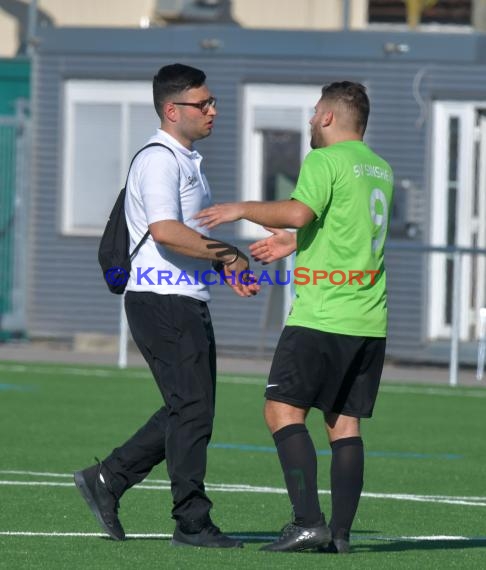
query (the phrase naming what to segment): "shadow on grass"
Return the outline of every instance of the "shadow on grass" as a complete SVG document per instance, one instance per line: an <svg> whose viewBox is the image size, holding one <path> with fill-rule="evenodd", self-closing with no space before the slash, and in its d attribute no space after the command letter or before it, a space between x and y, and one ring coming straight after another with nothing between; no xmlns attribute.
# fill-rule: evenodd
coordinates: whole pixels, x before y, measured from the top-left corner
<svg viewBox="0 0 486 570"><path fill-rule="evenodd" d="M281 533L275 532L267 532L261 531L259 532L230 532L228 533L231 537L239 539L246 543L266 543L274 541Z"/></svg>
<svg viewBox="0 0 486 570"><path fill-rule="evenodd" d="M257 531L255 532L228 532L229 535L249 543L265 543L273 541L280 536L280 532L276 531ZM358 531L369 536L379 532L377 531L367 530L365 531Z"/></svg>
<svg viewBox="0 0 486 570"><path fill-rule="evenodd" d="M381 542L364 544L359 541L352 542L352 552L359 553L373 552L382 553L396 552L417 551L448 550L461 550L481 548L486 548L486 537L481 537L477 538L471 538L448 540L449 539L426 540L390 540L386 542Z"/></svg>
<svg viewBox="0 0 486 570"><path fill-rule="evenodd" d="M460 539L454 539L438 538L434 540L415 540L411 539L405 540L399 538L384 540L380 538L380 531L372 530L363 530L353 532L353 537L351 542L352 548L352 553L378 552L377 553L416 551L451 550L486 548L486 537L476 537ZM279 532L261 532L249 532L229 533L232 537L241 539L244 543L268 543L273 541L279 536ZM324 554L316 551L308 551L301 554Z"/></svg>
<svg viewBox="0 0 486 570"><path fill-rule="evenodd" d="M353 532L352 547L352 553L358 554L371 553L385 553L415 551L452 550L461 550L481 548L486 548L486 537L476 537L460 539L452 539L442 538L422 540L404 539L382 539L379 531L362 531ZM239 539L248 544L265 544L274 541L281 533L275 532L256 531L258 532L228 532L229 536ZM126 541L160 541L171 542L171 536L132 536L128 535ZM301 554L323 555L322 553L314 551L306 551ZM103 540L114 542L110 537L99 537Z"/></svg>

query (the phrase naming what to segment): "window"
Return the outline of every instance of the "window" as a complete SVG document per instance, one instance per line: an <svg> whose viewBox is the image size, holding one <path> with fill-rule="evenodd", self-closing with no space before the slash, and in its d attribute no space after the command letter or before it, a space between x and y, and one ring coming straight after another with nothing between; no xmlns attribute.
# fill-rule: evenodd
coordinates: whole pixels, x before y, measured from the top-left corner
<svg viewBox="0 0 486 570"><path fill-rule="evenodd" d="M295 185L302 160L310 149L310 129L309 122L316 104L320 97L322 86L300 86L273 84L249 84L244 87L243 94L244 101L243 126L242 200L278 200L288 198ZM260 227L247 221L242 221L240 226L242 236L249 239L261 237L264 233Z"/></svg>
<svg viewBox="0 0 486 570"><path fill-rule="evenodd" d="M433 5L427 8L422 12L421 23L431 24L432 23L452 25L472 25L472 0L440 0ZM368 11L370 23L396 23L394 24L406 23L407 19L406 0L369 0L369 6Z"/></svg>
<svg viewBox="0 0 486 570"><path fill-rule="evenodd" d="M148 82L133 82L68 80L65 84L64 150L63 181L63 203L61 229L65 235L101 235L111 208L119 191L124 184L131 158L153 133L158 123L152 100L152 85Z"/></svg>

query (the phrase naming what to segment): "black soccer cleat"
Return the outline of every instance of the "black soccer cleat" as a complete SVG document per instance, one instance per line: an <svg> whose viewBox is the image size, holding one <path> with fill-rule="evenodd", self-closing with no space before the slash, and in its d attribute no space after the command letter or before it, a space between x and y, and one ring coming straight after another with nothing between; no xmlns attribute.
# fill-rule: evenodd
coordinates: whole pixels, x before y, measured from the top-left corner
<svg viewBox="0 0 486 570"><path fill-rule="evenodd" d="M319 548L319 552L330 554L349 554L351 549L350 548L350 542L347 540L338 538L334 538L327 546L323 548Z"/></svg>
<svg viewBox="0 0 486 570"><path fill-rule="evenodd" d="M101 471L103 464L99 463L86 469L74 473L74 478L75 484L79 491L98 521L103 530L114 540L120 541L125 539L125 533L118 517L119 504L118 500L109 489Z"/></svg>
<svg viewBox="0 0 486 570"><path fill-rule="evenodd" d="M173 546L192 547L221 548L242 548L244 543L240 540L234 539L222 533L218 527L208 518L204 525L196 531L192 532L193 529L186 528L178 520L171 542Z"/></svg>
<svg viewBox="0 0 486 570"><path fill-rule="evenodd" d="M321 523L312 527L306 527L298 525L293 522L286 525L282 530L281 536L273 542L260 548L263 551L286 552L298 552L308 550L313 550L327 547L331 539L331 532L323 517Z"/></svg>

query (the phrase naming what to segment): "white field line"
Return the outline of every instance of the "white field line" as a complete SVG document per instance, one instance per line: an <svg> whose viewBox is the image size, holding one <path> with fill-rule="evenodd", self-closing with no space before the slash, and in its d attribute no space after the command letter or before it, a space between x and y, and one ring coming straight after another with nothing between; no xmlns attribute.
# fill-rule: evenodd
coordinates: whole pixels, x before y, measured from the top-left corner
<svg viewBox="0 0 486 570"><path fill-rule="evenodd" d="M105 537L108 535L101 533L71 532L45 532L23 531L0 531L0 536L38 537ZM161 533L152 533L146 534L142 533L126 534L127 538L171 538L173 534Z"/></svg>
<svg viewBox="0 0 486 570"><path fill-rule="evenodd" d="M443 388L422 386L424 387L416 386L407 386L386 384L382 384L379 391L394 394L426 395L434 396L459 397L486 398L486 390L479 390L475 389L467 390L459 388Z"/></svg>
<svg viewBox="0 0 486 570"><path fill-rule="evenodd" d="M361 497L365 498L406 501L453 505L486 507L486 497L478 496L421 495L398 493L382 493L364 492ZM284 494L288 493L285 488L265 486L257 486L245 484L206 483L206 489L216 492L251 493ZM66 487L74 487L74 482L48 481L27 481L8 479L0 480L0 485L9 486ZM47 478L72 478L72 474L52 473L45 472L10 470L0 470L0 475L9 475L32 476ZM170 490L170 481L156 479L152 479L136 486L135 489L144 490ZM320 490L319 494L326 495L330 494L330 490Z"/></svg>
<svg viewBox="0 0 486 570"><path fill-rule="evenodd" d="M370 540L377 541L408 541L412 542L427 541L453 541L486 542L486 536L470 537L455 535L435 535L413 536L382 536L370 535L370 536L359 534L361 535L352 535L353 542L361 542ZM23 531L0 531L0 536L21 537L66 537L85 538L87 537L106 538L107 534L99 533L73 532L45 532ZM172 537L172 534L166 533L132 533L125 536L134 539L138 538L145 539L168 539ZM246 540L274 540L276 535L248 535L236 534L231 536Z"/></svg>
<svg viewBox="0 0 486 570"><path fill-rule="evenodd" d="M87 377L91 376L108 378L117 376L120 373L116 370L93 368L64 367L34 366L15 364L0 364L0 372L23 373L58 375L58 374ZM407 387L407 386L385 384L380 387L380 391L389 393L427 395L436 396L486 398L486 390L478 389L467 390L459 387L455 388L444 387L416 386ZM265 382L263 373L260 378L258 377L236 376L222 372L217 382L228 384L235 384L264 386ZM147 371L142 369L130 369L122 372L123 377L140 378L150 378L151 374Z"/></svg>
<svg viewBox="0 0 486 570"><path fill-rule="evenodd" d="M42 367L22 365L16 365L0 364L0 372L22 373L26 373L50 375L59 375L59 374L76 376L91 377L89 376L98 377L113 378L118 375L118 371L94 368L60 367ZM225 374L221 374L217 382L232 384L243 384L265 386L265 377L263 374L261 378L256 377L236 376ZM151 378L152 376L148 370L139 369L134 369L127 371L123 371L122 376L132 378Z"/></svg>
<svg viewBox="0 0 486 570"><path fill-rule="evenodd" d="M18 365L0 364L0 372L22 373L26 373L52 375L59 375L59 374L77 376L114 377L119 373L114 370L110 370L86 367L87 368L65 367L46 367L22 365ZM138 378L143 377L147 378L151 377L150 372L143 370L131 370L129 374L125 371L122 373L124 376Z"/></svg>
<svg viewBox="0 0 486 570"><path fill-rule="evenodd" d="M51 478L68 478L72 479L73 475L72 473L63 473L41 472L36 471L16 470L0 470L0 475L10 475L33 476L37 476Z"/></svg>
<svg viewBox="0 0 486 570"><path fill-rule="evenodd" d="M63 374L63 375L84 376L115 377L119 374L118 370L103 369L92 367L81 368L75 367L60 367L18 365L0 364L0 372L25 373L56 375ZM249 384L256 383L265 385L265 374L260 377L235 376L231 374L221 374L228 383L243 383L248 382ZM152 376L148 370L142 369L131 369L120 372L124 377L145 378L151 378Z"/></svg>

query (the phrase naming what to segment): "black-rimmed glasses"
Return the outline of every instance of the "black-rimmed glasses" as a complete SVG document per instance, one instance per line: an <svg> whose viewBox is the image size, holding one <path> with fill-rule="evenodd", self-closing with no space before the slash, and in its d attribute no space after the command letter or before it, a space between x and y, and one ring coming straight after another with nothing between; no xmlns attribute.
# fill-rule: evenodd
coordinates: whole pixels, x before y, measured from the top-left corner
<svg viewBox="0 0 486 570"><path fill-rule="evenodd" d="M199 109L205 116L208 113L210 108L216 108L217 99L215 97L211 97L207 99L199 102L173 102L174 105L189 106Z"/></svg>

